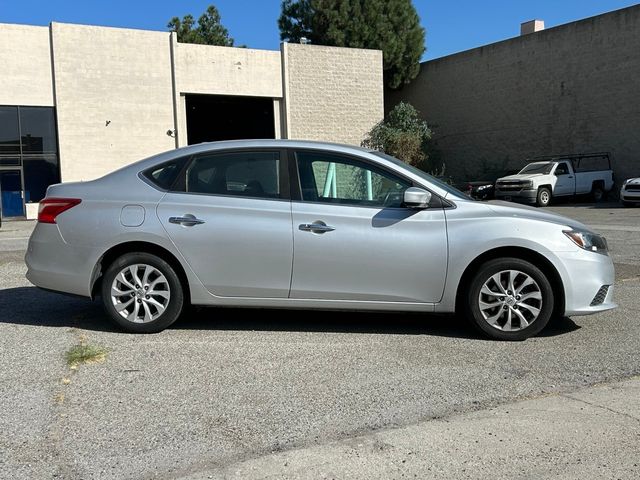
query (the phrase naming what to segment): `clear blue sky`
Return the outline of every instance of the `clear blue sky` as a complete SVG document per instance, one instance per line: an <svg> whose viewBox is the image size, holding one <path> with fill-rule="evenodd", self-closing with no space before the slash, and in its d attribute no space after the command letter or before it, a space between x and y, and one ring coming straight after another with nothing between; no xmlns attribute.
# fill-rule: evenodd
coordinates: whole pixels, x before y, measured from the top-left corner
<svg viewBox="0 0 640 480"><path fill-rule="evenodd" d="M158 30L164 30L170 17L191 13L197 18L211 2L218 7L222 15L222 21L238 44L244 44L251 48L278 49L279 35L277 24L280 8L279 0L36 0L0 0L0 22L46 25L53 21ZM427 31L425 59L435 58L518 35L520 22L536 18L545 20L547 27L554 26L636 4L638 1L609 0L467 0L413 0Z"/></svg>

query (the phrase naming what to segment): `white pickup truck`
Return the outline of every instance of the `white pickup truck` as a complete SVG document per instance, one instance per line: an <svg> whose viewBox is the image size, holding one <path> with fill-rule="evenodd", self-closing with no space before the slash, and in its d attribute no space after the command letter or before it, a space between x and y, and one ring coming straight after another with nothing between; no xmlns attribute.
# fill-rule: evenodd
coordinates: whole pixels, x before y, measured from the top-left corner
<svg viewBox="0 0 640 480"><path fill-rule="evenodd" d="M495 192L496 199L525 202L543 206L549 205L552 198L590 194L595 201L600 201L613 187L614 181L608 154L591 154L578 156L549 157L527 164L519 173L498 179L496 183Z"/></svg>

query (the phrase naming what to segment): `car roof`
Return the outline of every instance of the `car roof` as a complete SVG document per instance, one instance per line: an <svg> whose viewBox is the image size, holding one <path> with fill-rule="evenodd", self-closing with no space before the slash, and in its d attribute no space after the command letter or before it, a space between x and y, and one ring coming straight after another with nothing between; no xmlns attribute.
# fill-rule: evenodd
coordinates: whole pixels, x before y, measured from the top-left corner
<svg viewBox="0 0 640 480"><path fill-rule="evenodd" d="M337 143L308 140L276 139L248 139L246 140L229 140L213 142L205 142L175 149L172 153L180 152L180 154L198 153L202 151L207 151L216 149L241 148L319 148L338 151L347 150L365 152L370 152L373 150L357 146Z"/></svg>
<svg viewBox="0 0 640 480"><path fill-rule="evenodd" d="M307 140L271 139L250 139L246 140L230 140L211 142L205 142L174 149L157 154L127 165L120 170L135 168L144 169L153 165L181 157L218 150L249 148L294 148L321 149L331 151L338 153L373 153L373 150L353 145Z"/></svg>

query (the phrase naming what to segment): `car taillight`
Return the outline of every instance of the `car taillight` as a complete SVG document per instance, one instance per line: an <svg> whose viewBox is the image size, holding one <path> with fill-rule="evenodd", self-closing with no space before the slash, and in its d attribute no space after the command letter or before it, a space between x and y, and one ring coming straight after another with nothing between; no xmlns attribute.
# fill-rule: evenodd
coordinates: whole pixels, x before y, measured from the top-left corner
<svg viewBox="0 0 640 480"><path fill-rule="evenodd" d="M81 203L81 199L71 198L45 198L39 203L38 222L42 223L55 224L56 222L56 217L63 212Z"/></svg>

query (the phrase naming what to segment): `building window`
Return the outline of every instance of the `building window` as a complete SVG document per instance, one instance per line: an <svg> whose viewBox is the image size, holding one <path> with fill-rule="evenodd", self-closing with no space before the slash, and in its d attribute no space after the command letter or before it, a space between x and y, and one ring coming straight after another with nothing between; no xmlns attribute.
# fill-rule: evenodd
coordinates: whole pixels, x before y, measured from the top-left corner
<svg viewBox="0 0 640 480"><path fill-rule="evenodd" d="M20 139L17 107L0 107L0 156L9 155L20 154Z"/></svg>
<svg viewBox="0 0 640 480"><path fill-rule="evenodd" d="M20 135L23 154L57 154L57 144L55 124L55 118L53 108L43 107L19 107L19 117Z"/></svg>
<svg viewBox="0 0 640 480"><path fill-rule="evenodd" d="M45 196L47 187L52 184L60 182L60 175L55 114L54 108L50 107L15 106L0 106L0 171L7 170L20 172L21 183L20 188L25 203L39 202ZM2 213L7 216L7 211Z"/></svg>

